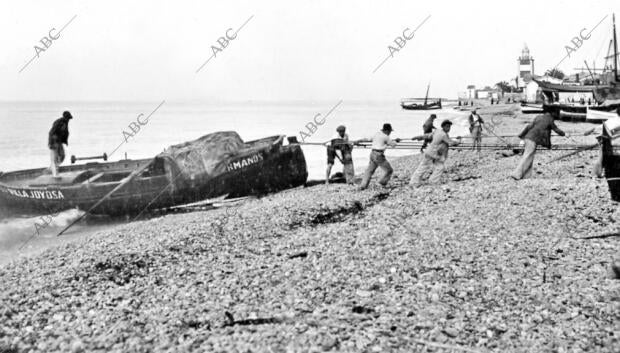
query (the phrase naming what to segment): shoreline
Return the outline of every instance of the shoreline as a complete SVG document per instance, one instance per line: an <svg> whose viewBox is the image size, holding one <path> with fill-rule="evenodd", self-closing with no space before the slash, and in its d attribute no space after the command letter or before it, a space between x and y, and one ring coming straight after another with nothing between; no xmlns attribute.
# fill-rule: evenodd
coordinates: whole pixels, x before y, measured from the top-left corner
<svg viewBox="0 0 620 353"><path fill-rule="evenodd" d="M514 181L508 177L518 163L519 156L505 158L494 152L450 151L442 185L410 189L407 184L420 156L388 157L395 171L388 191L376 185L377 172L368 190L360 191L343 183L292 189L241 204L233 215L225 209L170 215L116 226L46 250L37 255L0 266L0 278L5 288L0 299L7 306L0 311L0 348L38 351L63 350L165 351L172 349L236 350L413 351L431 343L501 352L542 352L592 350L610 352L620 344L619 282L610 279L610 262L618 253L618 238L584 240L579 238L617 231L620 212L610 198L605 180L591 177L591 167L598 153L596 149L554 163L546 163L566 151L537 152L532 179ZM495 115L498 133L517 134L534 115L512 117L486 107L478 109L484 119ZM564 131L585 131L593 125L557 122ZM588 143L594 136L573 138ZM556 137L553 144L564 142Z"/></svg>

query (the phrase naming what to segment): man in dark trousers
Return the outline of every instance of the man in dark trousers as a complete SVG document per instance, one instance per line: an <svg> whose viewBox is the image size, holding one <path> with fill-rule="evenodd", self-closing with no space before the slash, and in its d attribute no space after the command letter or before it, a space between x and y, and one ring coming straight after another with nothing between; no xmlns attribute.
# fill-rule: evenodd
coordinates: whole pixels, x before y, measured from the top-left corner
<svg viewBox="0 0 620 353"><path fill-rule="evenodd" d="M56 120L49 132L48 145L50 152L51 164L50 169L54 177L58 177L58 166L65 160L65 154L63 144L68 145L69 129L69 122L72 118L70 111L64 111L62 117Z"/></svg>
<svg viewBox="0 0 620 353"><path fill-rule="evenodd" d="M427 134L431 133L436 129L434 126L434 122L437 117L436 114L431 114L429 118L424 122L423 127L423 134ZM420 151L424 153L424 150L427 146L429 141L426 140L425 139Z"/></svg>
<svg viewBox="0 0 620 353"><path fill-rule="evenodd" d="M336 130L337 132L327 144L327 157L328 157L325 183L329 185L330 174L336 158L338 158L343 165L343 170L347 184L354 184L354 178L355 176L352 155L352 146L356 141L349 141L349 137L346 133L346 127L343 125L339 125ZM337 152L341 150L342 158L338 157Z"/></svg>
<svg viewBox="0 0 620 353"><path fill-rule="evenodd" d="M530 124L526 126L519 136L525 143L523 156L519 164L511 177L516 180L527 178L531 175L533 162L537 146L542 146L549 149L551 148L551 130L555 131L559 136L565 136L565 133L555 125L553 117L548 113L537 116Z"/></svg>

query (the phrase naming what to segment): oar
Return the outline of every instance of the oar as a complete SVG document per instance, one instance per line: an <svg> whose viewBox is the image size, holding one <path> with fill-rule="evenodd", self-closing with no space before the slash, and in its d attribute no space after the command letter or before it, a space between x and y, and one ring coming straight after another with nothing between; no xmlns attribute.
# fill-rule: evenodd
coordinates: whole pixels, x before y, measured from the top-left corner
<svg viewBox="0 0 620 353"><path fill-rule="evenodd" d="M589 150L597 147L601 145L597 144L599 143L587 146L580 148L575 151L555 158L550 161L549 163L561 160L568 157L578 154L587 150Z"/></svg>
<svg viewBox="0 0 620 353"><path fill-rule="evenodd" d="M571 156L600 146L599 142L598 144L595 144L583 147L573 152L561 156L554 159L549 162L552 162L557 161ZM609 138L610 137L602 137L604 138L608 138L613 141L619 138L620 138L620 135Z"/></svg>
<svg viewBox="0 0 620 353"><path fill-rule="evenodd" d="M61 235L74 225L83 219L88 215L96 208L117 191L130 182L137 176L149 167L154 161L154 159L148 163L133 172L127 177L117 186L113 189L81 216L75 220L58 233L57 236Z"/></svg>

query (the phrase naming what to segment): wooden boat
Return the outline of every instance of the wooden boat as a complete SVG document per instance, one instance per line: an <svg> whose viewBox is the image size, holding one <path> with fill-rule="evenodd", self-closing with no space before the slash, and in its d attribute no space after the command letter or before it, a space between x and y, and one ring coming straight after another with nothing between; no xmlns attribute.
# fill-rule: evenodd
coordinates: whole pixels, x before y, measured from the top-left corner
<svg viewBox="0 0 620 353"><path fill-rule="evenodd" d="M605 121L609 119L618 117L618 114L615 112L606 112L588 108L587 111L586 115L586 119L585 121L593 123L600 123Z"/></svg>
<svg viewBox="0 0 620 353"><path fill-rule="evenodd" d="M617 149L614 148L614 143L617 144L620 139L620 117L616 117L607 120L603 125L602 141L601 145L603 157L603 165L611 196L614 201L620 202L620 154Z"/></svg>
<svg viewBox="0 0 620 353"><path fill-rule="evenodd" d="M430 83L428 84L425 98L405 98L401 100L401 105L402 109L411 110L425 110L442 109L441 98L429 98L428 96L430 85Z"/></svg>
<svg viewBox="0 0 620 353"><path fill-rule="evenodd" d="M604 74L608 67L612 67L610 78L605 84L589 85L575 84L577 85L557 84L547 82L534 78L533 79L538 85L548 102L543 105L543 109L559 119L565 118L569 121L587 121L587 115L589 110L603 112L611 112L620 108L620 82L618 72L618 59L620 56L618 52L617 45L615 19L615 15L613 16L612 37L609 47L608 54L604 59L611 59L611 64L605 64ZM558 102L559 93L591 93L593 99L592 104L588 104L562 103ZM589 67L586 68L590 71Z"/></svg>
<svg viewBox="0 0 620 353"><path fill-rule="evenodd" d="M543 109L542 104L522 103L521 106L521 112L524 114L535 114L542 113Z"/></svg>
<svg viewBox="0 0 620 353"><path fill-rule="evenodd" d="M556 103L547 104L549 103L543 104L543 111L549 112L552 115L557 119L574 122L582 122L589 121L587 118L588 111L607 113L615 111L620 108L620 104L615 103L596 106L590 106L577 104L561 103Z"/></svg>
<svg viewBox="0 0 620 353"><path fill-rule="evenodd" d="M429 99L415 98L406 98L401 101L401 105L402 109L409 110L427 110L442 109L441 98L428 100Z"/></svg>
<svg viewBox="0 0 620 353"><path fill-rule="evenodd" d="M92 163L59 167L59 178L53 178L46 168L24 170L0 174L0 205L6 212L31 214L52 213L72 208L88 210L111 191L120 186L121 187L90 212L96 214L121 215L138 213L148 208L152 209L169 207L224 195L236 197L266 193L303 185L308 176L304 154L299 144L284 145L284 136L274 136L244 143L236 132L220 132L204 136L194 141L170 147L154 158L138 160L123 160L106 163Z"/></svg>
<svg viewBox="0 0 620 353"><path fill-rule="evenodd" d="M559 114L559 118L564 121L582 122L586 121L586 114L584 113L571 111L567 111L560 109Z"/></svg>

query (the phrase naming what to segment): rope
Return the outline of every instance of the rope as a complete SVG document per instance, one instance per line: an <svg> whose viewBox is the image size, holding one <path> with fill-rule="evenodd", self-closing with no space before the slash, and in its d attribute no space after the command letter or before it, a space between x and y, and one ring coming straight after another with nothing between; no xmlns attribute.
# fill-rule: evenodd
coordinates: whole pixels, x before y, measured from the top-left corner
<svg viewBox="0 0 620 353"><path fill-rule="evenodd" d="M596 145L579 144L575 143L576 144L557 144L552 146L550 150L558 151L581 151L594 148ZM510 145L502 144L483 144L480 145L481 149L488 150L498 150L521 149L521 146L514 144ZM388 148L390 149L401 150L419 150L423 144L415 142L401 142L397 146ZM449 148L457 150L462 149L472 149L474 145L471 143L461 143L460 145L451 147ZM358 143L353 146L366 149L372 148L371 143ZM300 145L315 146L324 146L324 144L318 143L299 143ZM613 150L620 150L620 146L613 146ZM340 145L346 145L344 144L334 144L335 146ZM546 148L540 148L540 150L546 150Z"/></svg>

